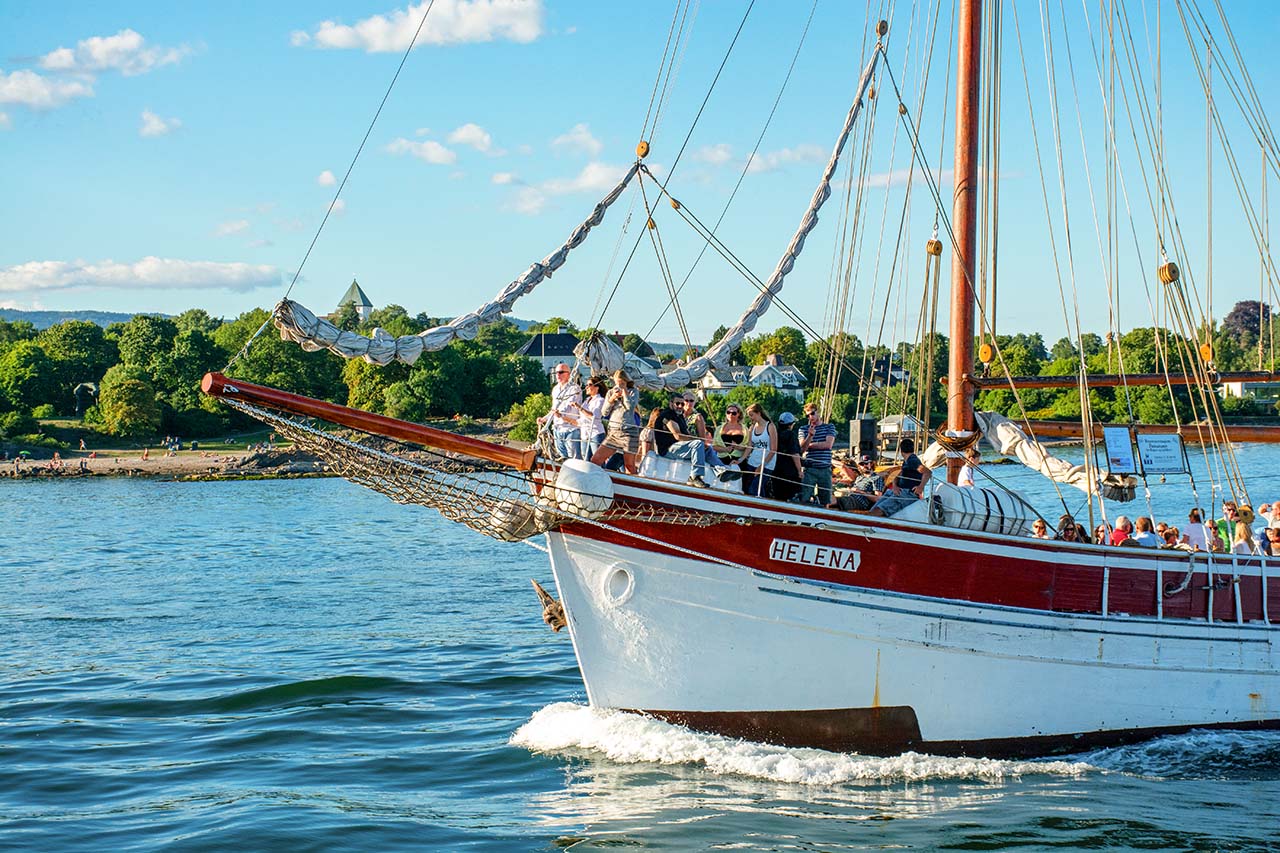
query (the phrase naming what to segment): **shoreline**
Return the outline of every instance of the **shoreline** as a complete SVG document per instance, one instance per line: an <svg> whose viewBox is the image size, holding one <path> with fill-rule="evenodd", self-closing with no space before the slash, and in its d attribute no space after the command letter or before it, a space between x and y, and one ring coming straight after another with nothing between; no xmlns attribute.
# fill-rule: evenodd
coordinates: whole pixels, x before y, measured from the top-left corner
<svg viewBox="0 0 1280 853"><path fill-rule="evenodd" d="M71 452L61 459L16 460L0 463L0 479L74 479L108 477L127 477L179 481L201 481L299 478L304 477L334 477L325 464L314 456L288 448L265 451L216 453L201 451L183 451L173 454L158 453L145 458L138 452L99 451L91 458L89 453Z"/></svg>

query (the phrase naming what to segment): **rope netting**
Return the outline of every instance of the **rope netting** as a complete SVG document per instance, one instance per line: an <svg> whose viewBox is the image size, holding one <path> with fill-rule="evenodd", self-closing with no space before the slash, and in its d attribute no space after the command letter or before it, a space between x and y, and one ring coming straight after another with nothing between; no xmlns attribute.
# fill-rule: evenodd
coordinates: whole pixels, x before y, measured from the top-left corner
<svg viewBox="0 0 1280 853"><path fill-rule="evenodd" d="M726 522L749 523L738 516L631 501L610 495L589 493L554 484L555 469L542 465L527 473L469 457L460 457L354 430L330 433L314 420L225 398L226 404L269 425L298 448L321 459L332 473L380 493L401 504L415 504L435 509L447 518L500 541L518 541L550 531L566 523L584 522L616 530L609 522L628 521L705 527Z"/></svg>

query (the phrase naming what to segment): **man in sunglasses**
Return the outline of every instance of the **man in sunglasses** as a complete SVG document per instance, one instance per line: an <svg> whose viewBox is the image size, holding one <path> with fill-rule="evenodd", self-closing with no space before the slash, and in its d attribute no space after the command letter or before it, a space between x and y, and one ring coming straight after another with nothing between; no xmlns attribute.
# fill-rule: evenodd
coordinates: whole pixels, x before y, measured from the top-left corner
<svg viewBox="0 0 1280 853"><path fill-rule="evenodd" d="M578 421L576 413L577 407L582 401L582 390L573 377L572 371L566 363L556 364L553 374L556 381L551 393L552 405L547 414L536 419L540 427L549 421L556 452L562 458L581 458L581 446Z"/></svg>

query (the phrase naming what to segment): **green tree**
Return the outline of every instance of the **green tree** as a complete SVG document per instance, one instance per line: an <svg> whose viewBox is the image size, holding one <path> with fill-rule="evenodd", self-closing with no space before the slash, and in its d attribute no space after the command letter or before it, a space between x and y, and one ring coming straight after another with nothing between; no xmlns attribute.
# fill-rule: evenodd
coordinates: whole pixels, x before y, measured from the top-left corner
<svg viewBox="0 0 1280 853"><path fill-rule="evenodd" d="M361 325L360 329L369 333L375 328L382 328L390 334L397 337L416 334L424 329L415 319L409 316L407 310L401 306L394 304L372 311L369 319Z"/></svg>
<svg viewBox="0 0 1280 853"><path fill-rule="evenodd" d="M655 350L636 333L630 333L623 338L622 345L624 352L636 354L636 356L644 358L653 356Z"/></svg>
<svg viewBox="0 0 1280 853"><path fill-rule="evenodd" d="M37 332L33 324L24 320L8 321L0 318L0 352L4 351L9 346L19 341L30 340L37 337Z"/></svg>
<svg viewBox="0 0 1280 853"><path fill-rule="evenodd" d="M535 323L530 325L528 330L530 334L557 334L562 327L566 333L578 335L579 331L578 327L569 321L561 317L552 317L542 323Z"/></svg>
<svg viewBox="0 0 1280 853"><path fill-rule="evenodd" d="M179 332L176 325L171 319L144 315L137 315L127 322L120 331L118 344L121 363L131 367L138 367L153 375L158 360L168 355L172 350L174 340Z"/></svg>
<svg viewBox="0 0 1280 853"><path fill-rule="evenodd" d="M530 442L536 438L538 428L537 418L549 411L551 404L550 394L544 393L537 393L529 396L522 401L512 405L502 420L506 423L514 425L509 434L510 438L514 440Z"/></svg>
<svg viewBox="0 0 1280 853"><path fill-rule="evenodd" d="M117 366L108 371L100 387L98 410L109 433L118 437L140 438L155 435L161 424L161 413L154 390L149 383L141 379L127 367Z"/></svg>
<svg viewBox="0 0 1280 853"><path fill-rule="evenodd" d="M57 393L57 370L55 364L35 340L21 340L11 345L0 358L0 400L7 408L29 411L35 406L53 401Z"/></svg>
<svg viewBox="0 0 1280 853"><path fill-rule="evenodd" d="M338 402L346 401L348 390L342 379L342 360L327 351L306 352L296 343L285 341L268 329L256 339L247 353L236 362L231 371L232 375L248 381L315 398ZM214 341L225 353L237 353L270 316L266 309L254 309L223 325L214 334Z"/></svg>
<svg viewBox="0 0 1280 853"><path fill-rule="evenodd" d="M84 321L68 320L50 327L42 332L38 339L39 344L54 363L58 394L54 402L60 411L67 412L74 408L71 389L81 382L97 383L118 358L116 343L107 337L103 329L96 324Z"/></svg>
<svg viewBox="0 0 1280 853"><path fill-rule="evenodd" d="M360 325L360 316L358 310L353 302L348 302L341 305L332 320L333 324L342 330L352 332L357 331Z"/></svg>
<svg viewBox="0 0 1280 853"><path fill-rule="evenodd" d="M178 332L199 331L209 335L222 325L222 320L211 316L205 309L193 308L180 313L174 320Z"/></svg>

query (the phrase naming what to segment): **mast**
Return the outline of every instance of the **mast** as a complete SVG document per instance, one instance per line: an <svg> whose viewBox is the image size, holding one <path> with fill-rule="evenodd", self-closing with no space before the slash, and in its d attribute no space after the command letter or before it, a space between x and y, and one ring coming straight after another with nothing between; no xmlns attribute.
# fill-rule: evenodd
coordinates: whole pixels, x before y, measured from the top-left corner
<svg viewBox="0 0 1280 853"><path fill-rule="evenodd" d="M975 283L978 139L980 50L982 15L982 0L960 0L958 35L958 62L956 88L956 129L954 171L955 184L952 220L953 242L947 429L951 431L971 431L974 427L973 403L974 387L969 380L973 372L973 347L975 327ZM948 481L956 483L963 459L948 459Z"/></svg>

